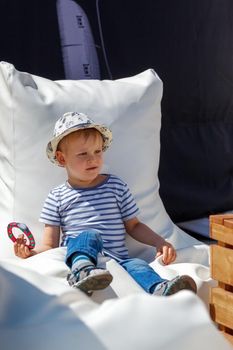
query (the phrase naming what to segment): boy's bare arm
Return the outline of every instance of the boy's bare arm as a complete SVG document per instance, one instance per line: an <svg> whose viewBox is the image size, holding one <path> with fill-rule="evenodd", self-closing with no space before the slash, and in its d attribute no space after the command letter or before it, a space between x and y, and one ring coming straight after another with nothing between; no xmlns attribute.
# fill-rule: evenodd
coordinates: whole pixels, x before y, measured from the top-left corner
<svg viewBox="0 0 233 350"><path fill-rule="evenodd" d="M156 257L163 255L163 262L164 264L168 264L172 262L176 259L176 252L173 246L163 238L156 233L143 223L139 221L137 217L136 217L129 220L125 221L125 227L128 234L136 240L142 243L155 247L157 251Z"/></svg>
<svg viewBox="0 0 233 350"><path fill-rule="evenodd" d="M37 249L30 250L26 244L26 241L23 234L20 234L17 238L16 242L14 244L14 251L15 255L19 257L24 259L42 252L59 246L60 234L60 228L59 226L55 226L49 225L46 224L44 230L42 242L41 246L37 247L35 248Z"/></svg>

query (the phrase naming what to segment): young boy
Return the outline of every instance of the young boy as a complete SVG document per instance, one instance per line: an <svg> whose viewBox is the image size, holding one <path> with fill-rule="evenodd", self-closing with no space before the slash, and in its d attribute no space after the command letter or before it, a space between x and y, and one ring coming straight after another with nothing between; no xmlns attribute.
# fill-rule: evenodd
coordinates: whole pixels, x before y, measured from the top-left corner
<svg viewBox="0 0 233 350"><path fill-rule="evenodd" d="M97 124L84 114L73 112L67 112L55 123L54 136L47 146L47 153L49 160L59 166L64 167L67 173L67 181L50 192L44 204L40 218L45 225L42 246L35 250L29 250L21 234L14 245L15 254L21 258L25 258L46 250L58 247L60 240L60 232L62 232L61 245L67 247L66 263L71 270L67 278L70 285L90 294L94 290L106 288L112 282L112 276L109 271L97 267L97 255L101 254L113 258L149 293L157 295L171 295L183 289L189 289L196 293L196 285L193 279L187 275L177 277L169 281L162 278L143 260L129 257L125 241L126 232L136 240L156 248L157 256L162 255L164 264L172 263L176 258L176 253L174 247L137 219L138 209L133 197L126 183L116 176L109 174L100 173L103 163L103 152L110 146L112 139L112 132L105 126Z"/></svg>

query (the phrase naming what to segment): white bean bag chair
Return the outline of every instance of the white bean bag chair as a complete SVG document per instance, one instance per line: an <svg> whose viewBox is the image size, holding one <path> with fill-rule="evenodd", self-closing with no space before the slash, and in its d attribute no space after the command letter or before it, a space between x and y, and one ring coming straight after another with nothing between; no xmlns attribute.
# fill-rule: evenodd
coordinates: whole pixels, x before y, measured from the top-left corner
<svg viewBox="0 0 233 350"><path fill-rule="evenodd" d="M159 167L162 82L153 70L147 70L135 76L113 81L85 80L53 81L27 73L17 71L13 65L5 62L0 62L0 146L1 151L0 164L0 211L1 215L0 226L0 336L2 349L26 349L32 346L34 350L41 349L71 349L75 348L90 349L188 349L229 349L229 345L216 328L210 319L208 312L208 295L210 286L216 283L210 279L209 268L209 248L184 232L173 223L166 212L159 195L159 183L157 175ZM146 294L138 284L113 260L100 259L99 264L106 264L113 275L113 282L106 290L95 292L91 298L76 290L72 290L66 283L67 268L64 262L65 248L57 248L24 260L14 257L13 246L7 235L7 224L13 221L25 223L33 232L37 245L41 241L43 226L38 219L43 202L49 190L65 180L65 170L51 164L46 157L45 147L52 134L54 124L58 117L68 111L76 111L86 113L98 122L107 124L113 131L113 144L105 155L104 172L115 173L128 183L141 211L140 218L154 230L172 243L177 248L177 260L169 266L164 266L160 257L155 260L155 250L128 237L127 242L131 256L137 256L146 260L163 276L170 279L179 274L190 274L196 281L198 288L197 296L185 290L169 297L157 297Z"/></svg>

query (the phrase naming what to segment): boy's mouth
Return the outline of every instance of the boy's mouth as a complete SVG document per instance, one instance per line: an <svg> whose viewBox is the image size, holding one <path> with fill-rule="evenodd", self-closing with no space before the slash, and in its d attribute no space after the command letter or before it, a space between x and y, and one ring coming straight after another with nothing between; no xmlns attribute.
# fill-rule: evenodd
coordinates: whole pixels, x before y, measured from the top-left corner
<svg viewBox="0 0 233 350"><path fill-rule="evenodd" d="M96 167L90 167L85 170L94 170L98 168Z"/></svg>

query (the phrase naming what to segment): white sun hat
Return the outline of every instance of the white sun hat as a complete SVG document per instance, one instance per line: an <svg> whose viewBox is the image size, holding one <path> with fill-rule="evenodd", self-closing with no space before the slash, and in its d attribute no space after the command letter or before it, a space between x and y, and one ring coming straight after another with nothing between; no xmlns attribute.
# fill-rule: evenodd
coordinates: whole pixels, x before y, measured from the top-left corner
<svg viewBox="0 0 233 350"><path fill-rule="evenodd" d="M49 159L53 164L59 165L58 160L57 162L56 155L57 147L60 141L66 136L75 131L83 129L93 128L99 131L103 138L103 151L105 151L110 145L112 141L112 133L110 129L104 125L97 124L85 114L76 112L67 112L58 119L56 123L54 128L53 137L47 145L46 152Z"/></svg>

